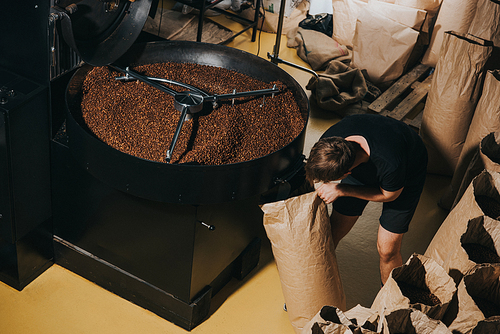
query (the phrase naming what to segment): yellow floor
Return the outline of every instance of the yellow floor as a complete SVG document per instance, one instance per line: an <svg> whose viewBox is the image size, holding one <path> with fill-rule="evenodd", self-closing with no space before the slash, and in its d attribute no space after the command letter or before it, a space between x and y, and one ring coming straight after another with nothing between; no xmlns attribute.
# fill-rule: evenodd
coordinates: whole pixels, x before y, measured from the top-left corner
<svg viewBox="0 0 500 334"><path fill-rule="evenodd" d="M144 334L187 333L187 331L133 304L58 266L54 265L20 292L0 282L0 334ZM210 317L190 332L197 334L251 333L294 334L286 314L282 308L284 303L278 274L268 241L264 237L263 248L260 263L243 281L233 280L213 298ZM379 289L378 260L375 242L379 205L370 204L358 223L337 249L337 257L349 308L359 304L368 307ZM402 252L405 261L413 252L422 254L433 235L447 214L436 206L437 201L449 183L448 178L429 175L416 215L405 238ZM305 149L306 154L325 129L339 120L338 116L330 112L312 109L307 130ZM230 46L256 54L260 43L260 56L267 59L267 52L272 53L276 35L263 33L258 42L250 43L250 31L231 42ZM286 38L282 37L280 58L308 67L306 63L297 57L295 49L286 48ZM312 75L285 65L279 65L293 76L304 88ZM227 21L223 18L217 18L222 22ZM228 22L229 27L235 23Z"/></svg>

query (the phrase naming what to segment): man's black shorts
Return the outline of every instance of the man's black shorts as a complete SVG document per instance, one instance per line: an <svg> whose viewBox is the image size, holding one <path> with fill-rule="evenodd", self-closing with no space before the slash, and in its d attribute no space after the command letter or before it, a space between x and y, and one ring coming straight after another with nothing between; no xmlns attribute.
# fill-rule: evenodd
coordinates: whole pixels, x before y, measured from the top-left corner
<svg viewBox="0 0 500 334"><path fill-rule="evenodd" d="M391 202L387 202L383 203L383 210L380 219L380 223L383 228L393 233L401 234L407 232L411 220L418 204L425 180L425 178L415 185L405 187L400 195L397 199ZM360 216L369 201L351 197L339 197L333 204L335 210L339 213L348 216ZM355 185L364 185L359 181L350 175L340 182Z"/></svg>

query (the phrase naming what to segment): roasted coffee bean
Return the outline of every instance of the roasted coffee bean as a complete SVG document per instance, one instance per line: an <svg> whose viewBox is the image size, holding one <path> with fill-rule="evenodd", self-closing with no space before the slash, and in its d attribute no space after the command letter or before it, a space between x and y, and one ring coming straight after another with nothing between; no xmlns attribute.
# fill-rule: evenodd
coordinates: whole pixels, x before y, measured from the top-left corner
<svg viewBox="0 0 500 334"><path fill-rule="evenodd" d="M440 304L439 298L437 297L427 289L419 288L411 284L400 281L396 281L400 289L402 294L410 300L410 304L419 304L417 303L424 304L430 306L434 306Z"/></svg>
<svg viewBox="0 0 500 334"><path fill-rule="evenodd" d="M468 255L469 259L474 262L478 264L485 263L500 263L500 258L497 253L497 252L485 246L475 243L465 243L461 245Z"/></svg>
<svg viewBox="0 0 500 334"><path fill-rule="evenodd" d="M500 305L487 299L479 297L473 296L472 297L473 299L476 304L476 305L481 311L485 317L486 318L488 318L492 316L500 316Z"/></svg>
<svg viewBox="0 0 500 334"><path fill-rule="evenodd" d="M267 83L237 72L222 68L188 63L178 63L170 62L137 66L133 70L146 76L164 78L189 84L205 91L211 95L217 95L254 90L269 89L275 85L281 90L274 97L266 96L263 104L263 97L242 97L235 99L233 106L231 99L218 101L218 108L212 109L211 103L206 103L203 110L193 115L192 119L185 121L172 155L171 163L195 163L203 165L220 165L242 162L255 159L272 153L283 148L296 138L305 127L307 116L302 114L294 95L281 81ZM114 79L124 75L106 67L95 67L88 74L84 82L81 108L83 117L90 130L105 143L118 150L137 157L158 162L164 162L180 117L180 112L175 109L172 96L139 81L123 82ZM165 84L170 88L178 92L187 90L176 85Z"/></svg>
<svg viewBox="0 0 500 334"><path fill-rule="evenodd" d="M500 203L494 199L488 196L483 195L479 195L475 197L475 198L478 205L484 213L486 215L494 219L499 219L500 217Z"/></svg>

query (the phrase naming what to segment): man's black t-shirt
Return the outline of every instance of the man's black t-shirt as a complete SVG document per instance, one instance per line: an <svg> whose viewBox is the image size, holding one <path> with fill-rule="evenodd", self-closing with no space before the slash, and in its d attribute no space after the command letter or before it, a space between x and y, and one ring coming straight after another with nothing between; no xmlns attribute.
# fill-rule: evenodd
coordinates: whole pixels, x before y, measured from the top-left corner
<svg viewBox="0 0 500 334"><path fill-rule="evenodd" d="M358 166L352 170L351 176L369 186L379 186L387 191L396 191L404 187L421 184L426 173L427 159L426 149L419 135L405 123L391 118L379 115L364 114L347 116L331 127L323 134L322 138L337 136L344 138L355 135L361 136L365 138L370 149L370 157L369 161Z"/></svg>

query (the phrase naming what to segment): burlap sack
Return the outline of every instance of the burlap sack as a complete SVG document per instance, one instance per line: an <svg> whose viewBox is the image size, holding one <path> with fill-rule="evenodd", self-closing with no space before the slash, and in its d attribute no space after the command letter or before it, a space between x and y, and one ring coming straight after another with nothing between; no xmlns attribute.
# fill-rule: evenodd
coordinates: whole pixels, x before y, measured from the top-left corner
<svg viewBox="0 0 500 334"><path fill-rule="evenodd" d="M414 253L404 265L393 269L386 283L379 292L375 298L371 308L381 313L388 314L399 309L413 308L422 312L433 319L440 320L443 316L456 291L455 284L451 278L440 265L430 258ZM434 304L427 302L423 303L424 297L427 298L429 292L440 300Z"/></svg>
<svg viewBox="0 0 500 334"><path fill-rule="evenodd" d="M367 4L368 0L332 0L333 10L333 32L332 37L341 44L351 48L353 47L353 38L355 34L356 26L356 22L360 12Z"/></svg>
<svg viewBox="0 0 500 334"><path fill-rule="evenodd" d="M471 36L466 36L452 32L447 32L444 39L442 51L436 67L430 89L423 112L420 133L428 150L429 159L428 166L428 173L452 176L455 170L481 91L484 67L492 51L491 43Z"/></svg>
<svg viewBox="0 0 500 334"><path fill-rule="evenodd" d="M481 141L489 134L500 129L500 70L486 72L481 96L476 106L468 132L449 187L441 199L440 206L450 209L456 200L457 195L467 170L473 158L478 151Z"/></svg>
<svg viewBox="0 0 500 334"><path fill-rule="evenodd" d="M353 41L353 53L351 67L359 68L366 71L369 81L379 85L392 82L402 75L419 36L419 32L409 27L377 13L366 7L360 11L356 24L356 29Z"/></svg>
<svg viewBox="0 0 500 334"><path fill-rule="evenodd" d="M450 212L434 236L426 250L424 255L433 259L440 265L444 265L445 261L455 249L460 246L460 238L467 228L467 225L470 219L484 215L488 215L480 206L479 196L485 196L500 201L500 196L499 192L500 186L500 174L491 172L484 170L477 176L472 181L459 202Z"/></svg>
<svg viewBox="0 0 500 334"><path fill-rule="evenodd" d="M499 261L498 252L500 249L500 221L491 218L487 216L481 216L469 220L466 231L462 235L460 239L460 246L455 249L445 261L443 267L454 280L457 285L465 274L474 268L477 264L491 263L494 261Z"/></svg>
<svg viewBox="0 0 500 334"><path fill-rule="evenodd" d="M287 46L290 48L295 48L299 57L310 65L314 71L320 70L325 68L331 60L336 60L341 61L345 60L350 61L350 53L346 46L340 44L323 33L313 30L297 27L287 32Z"/></svg>
<svg viewBox="0 0 500 334"><path fill-rule="evenodd" d="M487 264L476 266L462 278L457 290L458 306L458 312L455 318L448 327L453 333L460 334L470 333L478 324L481 321L491 316L498 315L498 311L500 304L500 265L492 265Z"/></svg>
<svg viewBox="0 0 500 334"><path fill-rule="evenodd" d="M453 31L459 34L466 34L474 17L478 0L443 0L436 18L433 28L428 48L422 59L422 64L432 67L436 67L442 51L442 46L444 42L446 32Z"/></svg>
<svg viewBox="0 0 500 334"><path fill-rule="evenodd" d="M360 307L358 306L346 312L343 312L335 307L329 306L325 306L306 324L300 334L372 334L377 333L377 323L378 317L376 312L370 309ZM374 323L370 322L373 318Z"/></svg>
<svg viewBox="0 0 500 334"><path fill-rule="evenodd" d="M477 151L471 161L466 171L459 189L454 201L452 208L458 203L469 185L473 178L480 174L485 168L491 172L500 173L500 132L492 132L483 138Z"/></svg>
<svg viewBox="0 0 500 334"><path fill-rule="evenodd" d="M316 192L312 192L282 201L265 204L261 207L264 213L263 222L268 237L271 242L273 253L280 278L282 290L287 308L287 312L292 325L297 333L306 325L323 306L328 305L336 307L344 311L346 307L345 295L338 270L327 207L325 203L318 197Z"/></svg>
<svg viewBox="0 0 500 334"><path fill-rule="evenodd" d="M312 76L305 88L312 91L310 99L316 103L322 109L333 111L339 111L345 108L349 105L362 100L368 90L365 79L360 69L355 69L348 66L337 60L331 60L324 72L319 74L317 78Z"/></svg>
<svg viewBox="0 0 500 334"><path fill-rule="evenodd" d="M448 329L446 325L439 320L432 319L422 312L411 308L404 309L399 309L394 311L387 315L385 319L390 333L404 333L427 334L451 334L452 332Z"/></svg>
<svg viewBox="0 0 500 334"><path fill-rule="evenodd" d="M468 33L477 37L487 40L491 40L496 47L500 47L500 0L479 0L477 3L477 7L474 18L469 28Z"/></svg>

